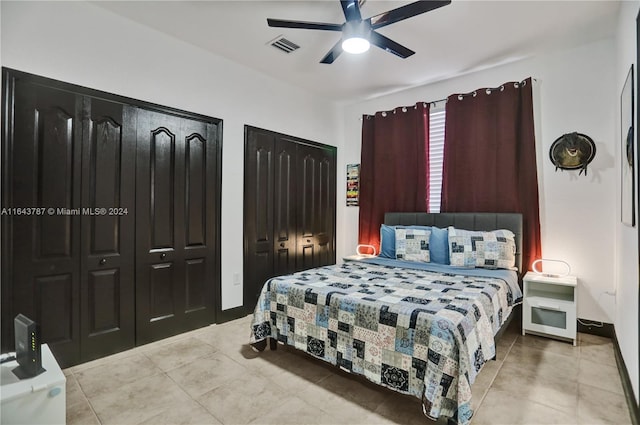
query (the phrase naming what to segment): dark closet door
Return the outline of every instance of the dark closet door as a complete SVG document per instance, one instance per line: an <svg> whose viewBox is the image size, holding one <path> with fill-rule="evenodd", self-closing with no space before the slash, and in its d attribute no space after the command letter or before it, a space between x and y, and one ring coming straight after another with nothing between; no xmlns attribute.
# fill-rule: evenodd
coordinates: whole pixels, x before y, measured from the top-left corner
<svg viewBox="0 0 640 425"><path fill-rule="evenodd" d="M82 98L74 94L37 85L21 79L15 79L14 115L11 163L11 200L8 206L15 208L43 207L41 215L12 214L11 235L5 235L12 240L13 273L11 285L10 321L20 312L40 324L42 341L50 346L63 367L79 362L80 333L79 322L80 303L78 299L80 278L80 216L72 212L81 207L81 160L82 126L79 119L82 115Z"/></svg>
<svg viewBox="0 0 640 425"><path fill-rule="evenodd" d="M82 227L81 284L81 359L87 361L132 347L135 343L134 223L135 217L135 161L135 108L118 103L88 97L84 97L85 118L83 122L82 203L84 210L81 217Z"/></svg>
<svg viewBox="0 0 640 425"><path fill-rule="evenodd" d="M216 141L216 125L147 110L139 109L137 119L136 239L136 303L137 343L142 344L212 323L215 319L214 302L214 230L216 216L214 200L217 195L214 186L217 165L215 161Z"/></svg>
<svg viewBox="0 0 640 425"><path fill-rule="evenodd" d="M312 145L303 140L262 129L245 126L244 240L245 246L244 271L244 305L247 310L252 310L264 284L269 278L315 267L335 263L335 160L335 148Z"/></svg>
<svg viewBox="0 0 640 425"><path fill-rule="evenodd" d="M334 235L335 231L335 196L336 192L335 169L335 157L331 151L313 146L299 144L297 152L297 177L298 185L297 196L298 200L297 215L298 237L298 270L302 270L335 263Z"/></svg>
<svg viewBox="0 0 640 425"><path fill-rule="evenodd" d="M243 303L248 309L252 309L258 299L262 285L269 278L273 276L274 227L273 222L274 188L275 137L272 133L260 131L252 128L245 128L245 140L244 215L244 223L245 245Z"/></svg>
<svg viewBox="0 0 640 425"><path fill-rule="evenodd" d="M295 142L284 137L276 137L275 142L274 193L273 234L273 250L274 254L273 275L275 276L293 273L297 270L297 234L296 199L298 183L296 177L296 155L298 146Z"/></svg>

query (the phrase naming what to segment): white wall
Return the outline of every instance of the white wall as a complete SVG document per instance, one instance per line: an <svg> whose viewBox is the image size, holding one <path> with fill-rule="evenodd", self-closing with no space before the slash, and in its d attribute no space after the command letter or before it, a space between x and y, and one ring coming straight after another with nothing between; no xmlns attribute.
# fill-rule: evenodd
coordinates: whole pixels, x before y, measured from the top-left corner
<svg viewBox="0 0 640 425"><path fill-rule="evenodd" d="M242 276L243 258L243 193L244 125L248 124L336 146L336 106L310 94L217 56L84 2L17 2L1 1L1 62L4 66L109 92L223 119L222 236L221 270L222 290L222 308L227 309L242 305L242 286L233 284L234 272Z"/></svg>
<svg viewBox="0 0 640 425"><path fill-rule="evenodd" d="M617 269L616 313L614 323L621 351L633 385L636 401L638 402L640 393L639 382L640 378L639 365L638 340L640 331L638 327L638 293L639 289L638 278L638 229L640 225L638 205L636 201L636 227L631 228L617 223L616 229ZM616 38L617 57L615 79L615 84L616 93L621 93L630 67L634 64L635 88L638 81L637 75L636 42L636 17L640 9L640 1L624 1L620 9L618 30ZM621 139L621 131L618 124L615 129L616 141ZM616 104L616 123L620 122L620 107ZM620 182L616 185L617 205L619 205ZM615 158L620 158L619 142ZM638 122L636 123L636 141L637 137ZM638 100L636 96L636 110L637 111Z"/></svg>
<svg viewBox="0 0 640 425"><path fill-rule="evenodd" d="M495 87L507 81L519 81L531 76L537 79L540 93L539 104L540 115L536 117L540 128L540 138L536 141L540 191L542 252L545 258L554 258L566 260L580 280L577 315L581 318L612 323L615 316L614 297L604 293L615 289L615 229L619 219L618 201L616 194L619 178L615 157L617 148L615 107L618 103L615 66L615 47L613 38L575 48L532 58L344 107L345 146L342 167L347 163L360 163L361 115L422 101L432 101L445 98L452 93L469 92L481 87ZM588 168L588 176L578 176L576 172L556 172L548 157L549 148L556 138L570 131L578 131L592 137L597 144L597 155ZM345 212L344 230L339 241L339 254L354 252L357 241L358 207L342 207ZM339 197L343 195L344 189L339 188Z"/></svg>

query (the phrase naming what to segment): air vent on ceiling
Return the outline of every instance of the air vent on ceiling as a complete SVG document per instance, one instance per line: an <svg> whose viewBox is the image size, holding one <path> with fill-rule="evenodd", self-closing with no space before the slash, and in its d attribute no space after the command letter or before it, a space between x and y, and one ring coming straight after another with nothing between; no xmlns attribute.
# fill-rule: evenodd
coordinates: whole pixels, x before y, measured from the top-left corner
<svg viewBox="0 0 640 425"><path fill-rule="evenodd" d="M300 46L287 39L280 35L273 40L269 42L270 45L288 54L300 48Z"/></svg>

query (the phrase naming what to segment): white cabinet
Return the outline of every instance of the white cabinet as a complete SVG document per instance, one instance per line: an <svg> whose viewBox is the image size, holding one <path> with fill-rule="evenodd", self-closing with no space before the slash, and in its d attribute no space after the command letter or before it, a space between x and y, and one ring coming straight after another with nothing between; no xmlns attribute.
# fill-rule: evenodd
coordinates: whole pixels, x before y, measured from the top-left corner
<svg viewBox="0 0 640 425"><path fill-rule="evenodd" d="M32 378L20 380L11 371L18 366L16 360L2 364L0 381L1 417L0 423L4 425L15 424L66 424L66 379L49 348L45 343L41 346L42 360L42 366L46 371Z"/></svg>
<svg viewBox="0 0 640 425"><path fill-rule="evenodd" d="M577 297L577 280L576 276L550 277L530 272L525 275L523 282L523 290L524 294L523 305L523 327L522 334L530 333L549 336L572 341L574 346L576 345Z"/></svg>

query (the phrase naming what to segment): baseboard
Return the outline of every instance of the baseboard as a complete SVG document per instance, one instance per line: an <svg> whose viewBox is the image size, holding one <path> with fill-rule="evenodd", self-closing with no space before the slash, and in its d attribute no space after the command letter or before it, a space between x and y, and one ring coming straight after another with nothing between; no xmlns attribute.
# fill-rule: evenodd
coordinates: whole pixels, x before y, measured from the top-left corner
<svg viewBox="0 0 640 425"><path fill-rule="evenodd" d="M595 335L613 339L614 337L614 327L612 323L595 322L591 320L587 319L583 319L579 318L577 324L577 331L580 332ZM599 324L602 323L602 326L588 325L591 323L595 323Z"/></svg>
<svg viewBox="0 0 640 425"><path fill-rule="evenodd" d="M625 396L629 409L631 420L633 425L640 425L640 407L636 401L630 377L622 355L616 334L614 328L612 340L613 340L614 352Z"/></svg>
<svg viewBox="0 0 640 425"><path fill-rule="evenodd" d="M217 323L219 324L238 319L246 316L247 314L246 310L244 306L240 306L233 308L219 311L217 315Z"/></svg>

